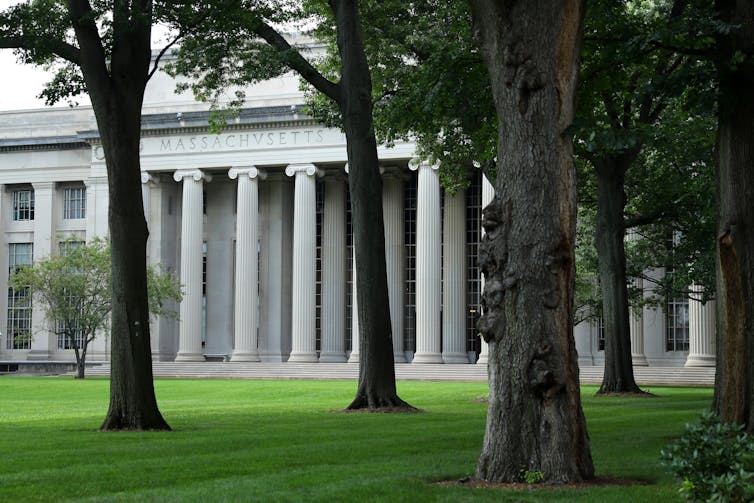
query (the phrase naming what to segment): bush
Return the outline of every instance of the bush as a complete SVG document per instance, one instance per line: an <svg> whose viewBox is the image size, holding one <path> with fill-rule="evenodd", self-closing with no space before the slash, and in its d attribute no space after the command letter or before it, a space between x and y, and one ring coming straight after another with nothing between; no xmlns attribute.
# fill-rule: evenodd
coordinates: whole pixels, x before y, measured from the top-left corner
<svg viewBox="0 0 754 503"><path fill-rule="evenodd" d="M704 412L699 423L686 425L686 430L680 438L662 451L663 462L682 482L679 491L688 501L735 502L754 502L754 438L744 432L742 425L722 423L717 415L711 412Z"/></svg>

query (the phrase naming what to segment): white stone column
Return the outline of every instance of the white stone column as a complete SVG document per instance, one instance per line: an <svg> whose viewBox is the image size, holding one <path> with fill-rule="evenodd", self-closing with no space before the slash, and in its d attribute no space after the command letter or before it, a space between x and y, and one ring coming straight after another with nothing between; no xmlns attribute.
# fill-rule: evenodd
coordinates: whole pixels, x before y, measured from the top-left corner
<svg viewBox="0 0 754 503"><path fill-rule="evenodd" d="M58 250L54 249L55 243L55 230L57 221L56 202L56 184L52 182L33 183L34 197L34 216L33 227L34 231L33 248L33 257L34 261L56 254ZM31 327L32 333L31 350L27 356L28 360L48 359L51 353L57 350L57 337L51 324L55 322L46 318L44 308L40 302L32 302L32 322Z"/></svg>
<svg viewBox="0 0 754 503"><path fill-rule="evenodd" d="M360 335L358 315L357 286L356 259L355 248L354 245L352 248L352 291L351 304L352 308L351 325L351 351L348 360L349 363L359 363L360 355Z"/></svg>
<svg viewBox="0 0 754 503"><path fill-rule="evenodd" d="M492 203L494 196L494 188L493 186L484 174L482 176L482 202L481 200L482 210ZM487 365L488 362L489 352L488 344L480 334L480 354L477 362L478 364ZM485 281L484 276L482 273L480 287L480 291L484 292ZM483 227L481 230L481 236L485 235Z"/></svg>
<svg viewBox="0 0 754 503"><path fill-rule="evenodd" d="M404 212L404 188L403 175L399 168L387 168L383 180L383 214L385 229L385 240L386 264L394 358L395 363L405 363L406 359L403 347L404 323L404 277L405 273Z"/></svg>
<svg viewBox="0 0 754 503"><path fill-rule="evenodd" d="M318 362L316 347L316 186L314 175L319 172L313 164L296 164L286 167L286 174L290 177L295 177L294 200L293 278L292 307L292 349L288 362Z"/></svg>
<svg viewBox="0 0 754 503"><path fill-rule="evenodd" d="M411 170L418 170L417 211L416 224L417 228L416 237L416 351L412 363L444 363L440 351L441 337L440 321L441 313L441 218L439 177L437 173L438 166L423 162L412 161L409 165Z"/></svg>
<svg viewBox="0 0 754 503"><path fill-rule="evenodd" d="M148 266L153 266L159 263L159 259L154 255L152 251L154 240L152 233L153 229L152 222L151 188L159 183L159 179L146 172L141 173L143 208L145 219L149 234L146 246L146 259ZM150 319L150 343L153 362L159 360L159 321Z"/></svg>
<svg viewBox="0 0 754 503"><path fill-rule="evenodd" d="M345 349L345 197L343 177L341 173L328 174L323 181L325 185L322 248L322 272L321 343L320 362L333 362L338 363L346 361Z"/></svg>
<svg viewBox="0 0 754 503"><path fill-rule="evenodd" d="M648 366L644 350L643 310L638 313L632 308L630 311L630 333L632 357L632 366ZM643 279L638 278L634 280L634 286L638 289L643 292Z"/></svg>
<svg viewBox="0 0 754 503"><path fill-rule="evenodd" d="M204 361L201 344L202 318L202 254L203 232L203 183L211 181L211 176L199 170L179 170L174 173L174 180L183 182L182 201L180 278L184 291L184 296L180 306L179 337L179 348L175 361Z"/></svg>
<svg viewBox="0 0 754 503"><path fill-rule="evenodd" d="M86 218L86 238L87 242L91 242L95 237L104 237L108 236L109 230L108 214L109 206L109 190L107 178L101 177L91 178L84 181L86 188L87 207Z"/></svg>
<svg viewBox="0 0 754 503"><path fill-rule="evenodd" d="M700 302L703 295L703 288L697 285L691 285L692 297L689 301L689 330L690 344L689 353L685 366L692 367L714 367L716 363L715 337L716 333L716 308L714 300L709 300L705 305Z"/></svg>
<svg viewBox="0 0 754 503"><path fill-rule="evenodd" d="M258 178L265 179L267 174L252 166L250 167L235 167L230 169L228 175L232 179L238 179L236 222L236 245L234 311L234 346L231 361L241 361L245 362L260 361L257 349L258 301L258 226L259 204Z"/></svg>
<svg viewBox="0 0 754 503"><path fill-rule="evenodd" d="M8 196L6 192L6 186L0 182L0 355L4 354L7 348L7 290L8 274L5 273L9 270L7 261L9 253L6 239L6 230L8 223L8 212L11 208L7 206L8 200Z"/></svg>
<svg viewBox="0 0 754 503"><path fill-rule="evenodd" d="M443 280L442 295L443 299L442 322L442 358L445 363L462 364L469 363L466 347L465 333L466 325L466 204L465 191L461 190L451 197L446 192L443 225Z"/></svg>

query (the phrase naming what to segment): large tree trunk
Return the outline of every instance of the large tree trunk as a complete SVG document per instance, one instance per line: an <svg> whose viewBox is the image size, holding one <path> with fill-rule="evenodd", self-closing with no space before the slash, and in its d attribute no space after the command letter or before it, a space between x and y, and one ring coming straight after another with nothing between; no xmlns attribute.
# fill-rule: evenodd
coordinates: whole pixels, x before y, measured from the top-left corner
<svg viewBox="0 0 754 503"><path fill-rule="evenodd" d="M636 393L640 392L634 378L631 352L630 319L626 273L624 210L626 198L624 191L624 176L629 164L612 159L605 159L596 166L598 193L595 241L599 262L600 285L603 299L603 316L605 336L605 356L603 382L597 394L616 393Z"/></svg>
<svg viewBox="0 0 754 503"><path fill-rule="evenodd" d="M546 482L570 482L593 478L593 467L585 421L581 407L578 370L572 323L576 198L571 139L564 132L572 121L584 7L581 0L496 1L472 0L474 28L488 66L499 121L497 185L495 199L484 211L483 223L486 232L480 252L480 261L486 280L479 329L489 344L489 373L490 397L484 444L475 475L480 479L499 482L518 481L522 470L541 471Z"/></svg>
<svg viewBox="0 0 754 503"><path fill-rule="evenodd" d="M158 410L153 388L146 274L146 242L148 233L142 205L139 153L142 103L151 59L150 36L152 14L150 1L136 0L128 4L116 5L113 12L113 28L112 53L108 59L93 20L88 2L83 0L68 0L80 49L80 64L97 122L106 162L109 191L109 222L112 269L111 367L110 406L101 430L161 430L170 429Z"/></svg>
<svg viewBox="0 0 754 503"><path fill-rule="evenodd" d="M754 433L754 308L754 125L754 114L754 62L751 55L754 47L754 1L717 0L716 4L721 13L721 18L738 27L730 36L721 36L719 42L721 52L718 64L720 87L718 111L717 158L717 200L718 206L717 229L717 289L716 296L718 304L717 355L714 408L724 421L744 424L749 433ZM733 62L736 51L742 51L746 55L743 61Z"/></svg>
<svg viewBox="0 0 754 503"><path fill-rule="evenodd" d="M140 119L122 109L109 116L111 122L104 128L110 131L102 136L106 158L110 195L109 221L112 256L112 287L111 388L109 409L101 430L161 430L170 429L160 413L156 402L153 385L146 275L146 245L148 233L142 205L139 157ZM122 100L134 101L133 96ZM120 108L119 102L114 108ZM111 154L108 158L108 146Z"/></svg>
<svg viewBox="0 0 754 503"><path fill-rule="evenodd" d="M347 143L347 156L349 164L349 189L351 198L357 284L360 356L360 368L358 389L355 398L347 409L409 407L397 394L396 389L386 269L382 204L382 183L378 162L376 142L372 122L371 76L360 33L360 21L357 4L354 0L330 0L337 21L338 45L342 63L339 107L342 114Z"/></svg>

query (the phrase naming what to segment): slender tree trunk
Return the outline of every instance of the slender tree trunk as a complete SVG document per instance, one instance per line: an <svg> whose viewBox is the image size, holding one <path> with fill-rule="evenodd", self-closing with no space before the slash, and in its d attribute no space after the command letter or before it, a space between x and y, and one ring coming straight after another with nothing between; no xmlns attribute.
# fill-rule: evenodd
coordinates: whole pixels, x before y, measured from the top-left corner
<svg viewBox="0 0 754 503"><path fill-rule="evenodd" d="M553 0L519 1L472 0L474 28L489 70L499 122L497 187L493 203L484 210L483 224L486 232L480 252L480 263L486 279L479 329L489 344L489 372L490 398L484 442L475 477L500 483L520 480L521 470L540 471L547 482L571 482L592 478L593 468L584 416L581 408L577 360L572 325L576 199L571 140L565 131L573 119L575 86L578 70L584 6L581 0Z"/></svg>
<svg viewBox="0 0 754 503"><path fill-rule="evenodd" d="M84 379L85 377L86 348L84 347L80 351L78 347L74 348L76 358L77 366L77 372L76 379Z"/></svg>
<svg viewBox="0 0 754 503"><path fill-rule="evenodd" d="M717 289L716 296L718 304L717 354L714 408L723 421L744 424L748 433L754 433L754 308L754 125L754 114L754 62L751 57L754 46L754 1L717 0L716 4L721 13L721 18L738 28L729 36L721 36L719 42L721 52L718 64L720 86L718 110L717 155ZM746 54L743 61L732 63L737 50Z"/></svg>
<svg viewBox="0 0 754 503"><path fill-rule="evenodd" d="M339 105L342 114L347 143L347 154L349 165L349 189L351 197L357 283L360 356L360 368L358 389L355 398L347 409L411 407L398 397L396 389L386 269L382 204L382 182L379 168L376 143L372 120L372 89L371 76L360 33L360 20L356 0L331 0L330 4L335 14L338 34L337 40L342 63L341 72L341 93Z"/></svg>
<svg viewBox="0 0 754 503"><path fill-rule="evenodd" d="M631 351L630 326L630 316L626 272L624 211L626 198L624 191L624 175L630 163L612 159L605 159L596 168L598 187L598 193L595 244L598 252L600 280L603 302L603 316L605 335L605 357L603 381L597 394L614 393L636 393L641 392L634 379Z"/></svg>

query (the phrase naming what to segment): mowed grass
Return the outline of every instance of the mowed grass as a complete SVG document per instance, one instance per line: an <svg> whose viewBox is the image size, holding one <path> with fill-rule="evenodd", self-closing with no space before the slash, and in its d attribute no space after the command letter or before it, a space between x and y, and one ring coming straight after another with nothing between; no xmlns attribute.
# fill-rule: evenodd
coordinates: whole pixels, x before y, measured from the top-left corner
<svg viewBox="0 0 754 503"><path fill-rule="evenodd" d="M355 383L346 381L156 380L155 385L161 410L174 432L104 433L97 431L106 413L109 389L108 380L0 376L0 501L266 501L554 501L635 502L679 501L674 481L660 463L659 451L710 403L710 389L659 388L651 390L658 398L594 398L595 387L583 387L583 398L597 475L642 480L646 485L560 489L510 490L436 485L437 481L457 479L472 475L483 439L486 405L474 400L487 394L486 383L399 382L399 395L426 412L422 414L347 414L331 412L347 405L355 391Z"/></svg>

